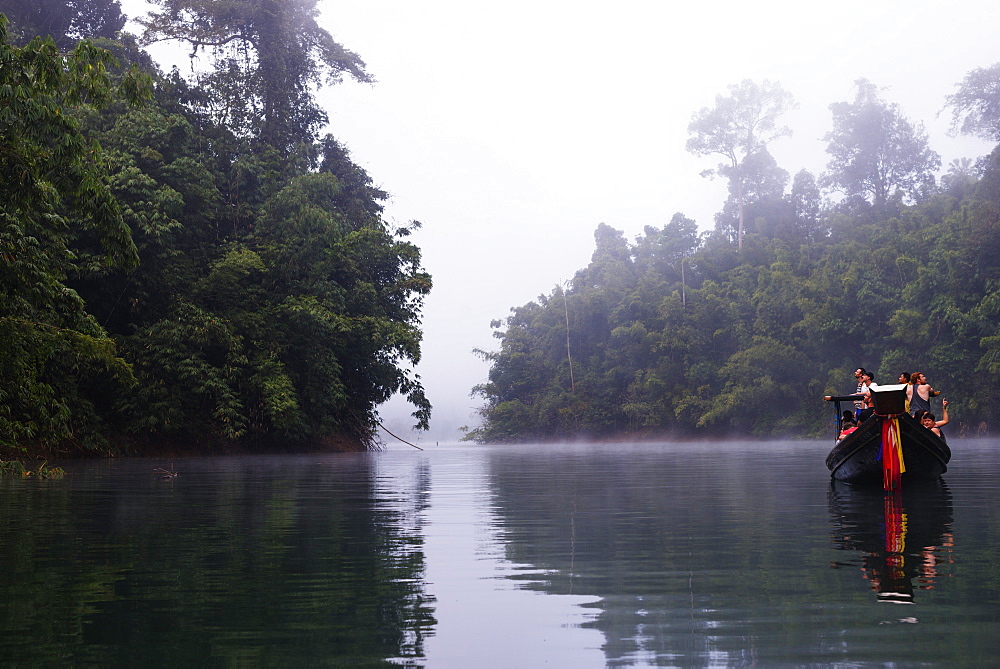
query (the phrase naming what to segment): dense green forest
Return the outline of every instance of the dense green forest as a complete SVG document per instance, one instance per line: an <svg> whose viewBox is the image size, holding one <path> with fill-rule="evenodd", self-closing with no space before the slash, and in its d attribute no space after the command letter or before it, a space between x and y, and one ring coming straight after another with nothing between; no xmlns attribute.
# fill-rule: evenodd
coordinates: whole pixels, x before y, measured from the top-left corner
<svg viewBox="0 0 1000 669"><path fill-rule="evenodd" d="M978 161L954 160L938 181L941 162L922 127L914 124L870 82L859 79L855 99L830 105L834 124L827 136L828 170L818 177L802 170L792 179L775 161L766 147L788 133L779 119L795 102L778 84L743 82L691 117L689 151L723 160L712 173L728 180L730 197L716 217L714 230L700 234L694 221L679 213L662 228L647 227L633 242L608 224L598 225L592 261L569 281L493 323L500 348L479 352L490 364L488 380L473 390L484 399L482 426L467 432L467 437L482 442L726 435L831 435L833 414L823 395L853 393L857 366L873 371L877 383L895 383L900 373L922 371L950 401L951 434L974 435L989 431L1000 415L994 387L1000 367L1000 149ZM1000 142L1000 64L971 72L947 99L957 131Z"/></svg>
<svg viewBox="0 0 1000 669"><path fill-rule="evenodd" d="M119 0L0 1L0 357L6 365L0 386L0 456L40 452L113 454L186 445L204 451L289 447L372 447L381 403L397 392L408 398L418 427L427 427L431 408L412 366L420 360L420 311L432 283L409 236L420 223L392 224L382 215L386 196L335 137L321 133L329 120L314 98L318 85L374 81L363 61L317 24L317 0L155 0L139 37L124 32ZM821 434L829 429L822 394L850 391L855 367L873 369L879 382L894 381L900 371L922 371L951 399L952 430L975 435L997 424L990 380L999 367L1000 155L951 161L945 173L924 132L870 82L859 79L854 100L832 103L826 172L789 175L767 149L790 132L780 121L795 99L777 83L744 81L692 116L688 151L721 161L706 173L726 180L730 192L709 233L681 214L631 241L609 225L598 225L593 261L571 281L495 323L499 349L478 352L492 364L487 382L478 387L484 421L468 437L487 442L623 437ZM1000 142L1000 64L971 71L947 99L957 131ZM188 76L158 70L144 48L163 39L185 44L209 66Z"/></svg>
<svg viewBox="0 0 1000 669"><path fill-rule="evenodd" d="M317 0L156 0L140 37L120 32L126 21L117 0L0 0L0 292L0 456L33 453L119 453L187 445L205 452L280 447L362 448L372 446L378 420L376 407L398 391L411 400L417 425L427 427L430 407L418 378L409 369L420 357L419 311L432 283L409 236L418 223L389 224L382 215L386 196L333 136L319 134L328 119L313 97L317 86L349 79L373 81L360 57L337 43L316 22ZM192 77L158 71L143 47L163 39L186 44L211 66Z"/></svg>

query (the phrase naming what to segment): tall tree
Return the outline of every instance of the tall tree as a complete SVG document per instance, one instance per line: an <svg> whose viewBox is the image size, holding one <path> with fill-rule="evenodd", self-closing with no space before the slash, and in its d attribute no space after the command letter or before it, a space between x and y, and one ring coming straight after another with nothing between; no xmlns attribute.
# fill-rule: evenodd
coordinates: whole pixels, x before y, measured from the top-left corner
<svg viewBox="0 0 1000 669"><path fill-rule="evenodd" d="M820 234L819 223L821 208L821 194L815 178L811 172L802 169L794 177L790 196L790 200L793 204L795 217L799 227L807 241L816 241Z"/></svg>
<svg viewBox="0 0 1000 669"><path fill-rule="evenodd" d="M722 209L715 217L717 230L732 239L740 235L741 216L743 220L743 236L749 231L763 232L752 225L754 216L781 206L785 188L789 180L788 172L779 166L765 147L744 159L741 169L742 178L729 183L729 196Z"/></svg>
<svg viewBox="0 0 1000 669"><path fill-rule="evenodd" d="M957 92L946 97L946 106L952 107L953 119L953 129L963 133L973 135L994 142L1000 141L1000 62L989 67L976 69L968 73L958 87Z"/></svg>
<svg viewBox="0 0 1000 669"><path fill-rule="evenodd" d="M792 95L784 90L779 83L765 80L761 86L747 79L737 85L731 85L729 97L717 96L714 108L705 108L694 114L688 128L690 136L686 145L687 150L698 155L721 155L726 159L715 169L702 172L703 176L721 175L729 180L731 192L735 192L739 220L737 237L739 249L742 249L746 182L748 160L765 149L773 140L792 134L788 126L778 126L778 119L795 105Z"/></svg>
<svg viewBox="0 0 1000 669"><path fill-rule="evenodd" d="M214 114L241 135L258 138L281 151L313 140L318 129L326 123L326 114L314 102L313 87L324 83L337 83L346 75L360 82L373 82L360 57L337 43L329 33L317 23L317 0L152 0L160 9L140 21L145 27L143 41L147 44L164 40L181 40L193 45L192 56L205 49L214 63L214 71L201 81L213 92Z"/></svg>
<svg viewBox="0 0 1000 669"><path fill-rule="evenodd" d="M842 193L849 198L861 197L873 205L878 213L883 214L892 199L913 201L930 192L934 183L934 174L941 164L940 156L929 147L927 134L921 124L913 125L902 113L898 105L882 99L876 86L865 78L856 81L857 92L853 102L840 102L829 105L833 115L833 130L826 135L827 151L831 158L820 184Z"/></svg>

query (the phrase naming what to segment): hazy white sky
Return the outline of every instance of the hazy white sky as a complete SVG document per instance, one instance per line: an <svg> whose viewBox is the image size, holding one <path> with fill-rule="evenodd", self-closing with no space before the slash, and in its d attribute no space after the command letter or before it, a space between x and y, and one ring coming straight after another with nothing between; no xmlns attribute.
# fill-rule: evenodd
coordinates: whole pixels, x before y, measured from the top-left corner
<svg viewBox="0 0 1000 669"><path fill-rule="evenodd" d="M956 157L977 157L992 148L969 138L948 138L949 114L936 115L967 71L1000 61L996 40L997 4L980 0L963 3L883 0L802 3L798 0L688 2L621 0L600 3L562 0L320 0L322 23L341 44L361 55L378 82L370 86L349 82L319 92L331 118L330 131L348 146L355 160L391 195L389 218L425 224L414 238L436 283L424 309L424 357L418 369L435 409L431 433L420 442L457 440L458 426L477 423L470 387L485 380L487 368L470 350L495 347L489 323L568 279L590 261L595 227L603 221L634 239L646 225L661 227L679 210L708 230L725 197L725 184L698 176L718 161L689 155L684 149L690 116L743 78L778 81L798 99L799 109L785 116L795 135L770 147L779 165L793 175L804 167L818 176L827 162L822 136L830 129L829 103L853 99L853 82L862 76L885 88L884 98L899 103L910 120L924 123L945 165ZM391 430L406 430L409 408L393 401L382 412ZM157 51L161 65L188 68L186 51ZM142 14L143 0L121 0L126 14Z"/></svg>

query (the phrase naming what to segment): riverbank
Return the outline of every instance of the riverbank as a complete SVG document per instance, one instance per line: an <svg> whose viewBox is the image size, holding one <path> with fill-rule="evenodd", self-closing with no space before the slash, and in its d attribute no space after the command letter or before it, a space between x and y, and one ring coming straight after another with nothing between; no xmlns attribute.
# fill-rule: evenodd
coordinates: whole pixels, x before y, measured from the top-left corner
<svg viewBox="0 0 1000 669"><path fill-rule="evenodd" d="M331 435L307 442L262 442L248 443L217 439L174 438L138 439L126 437L116 437L108 440L105 446L98 449L86 448L75 442L65 442L55 445L40 443L25 444L22 450L0 448L0 460L21 462L142 457L158 458L163 457L179 458L218 455L222 456L243 455L271 455L317 453L364 452L377 449L370 448L358 438L342 435Z"/></svg>

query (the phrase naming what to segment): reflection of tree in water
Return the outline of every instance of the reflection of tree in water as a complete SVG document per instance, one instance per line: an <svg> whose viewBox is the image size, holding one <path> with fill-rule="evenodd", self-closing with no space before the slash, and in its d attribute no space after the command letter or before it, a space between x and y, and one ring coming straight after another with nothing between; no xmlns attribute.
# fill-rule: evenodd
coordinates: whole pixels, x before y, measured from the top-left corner
<svg viewBox="0 0 1000 669"><path fill-rule="evenodd" d="M0 627L11 634L0 638L0 654L29 662L67 661L136 666L202 663L297 666L332 662L372 664L391 658L422 658L424 637L434 628L430 597L423 591L424 558L420 524L429 486L426 462L402 478L382 475L373 456L359 455L334 458L234 459L225 467L212 460L176 463L179 477L166 481L123 467L103 476L71 476L63 489L19 483L17 494L0 497L0 560L7 574L0 588Z"/></svg>
<svg viewBox="0 0 1000 669"><path fill-rule="evenodd" d="M561 452L548 459L543 454L498 450L490 456L490 480L494 508L509 560L535 567L535 572L524 577L524 587L555 594L575 594L600 598L592 624L605 636L604 652L609 666L634 663L727 664L773 660L778 649L814 649L819 642L810 608L817 604L815 593L829 591L830 570L813 568L804 555L811 549L801 535L801 527L825 528L826 511L822 503L826 478L821 471L814 483L799 484L783 470L765 468L748 475L759 458L753 453L729 452L723 455L709 445L683 449ZM812 538L817 552L828 550L828 536L817 534ZM787 615L794 607L801 615Z"/></svg>
<svg viewBox="0 0 1000 669"><path fill-rule="evenodd" d="M834 543L839 550L862 552L861 571L880 601L898 603L914 603L914 581L918 590L932 590L938 578L938 565L942 560L951 561L952 535L952 511L951 494L943 481L920 483L910 482L894 494L887 494L878 488L857 488L834 480L828 496ZM850 561L838 562L834 566L853 565Z"/></svg>

